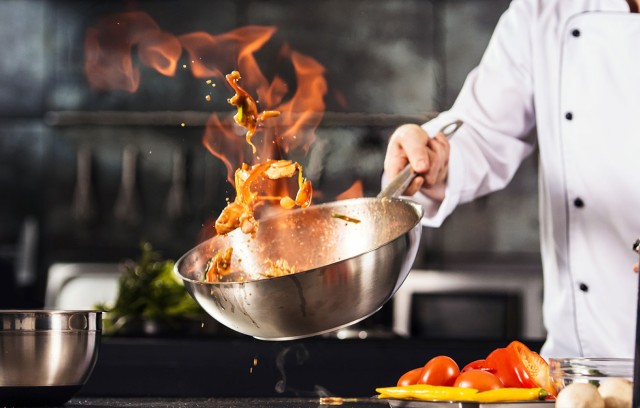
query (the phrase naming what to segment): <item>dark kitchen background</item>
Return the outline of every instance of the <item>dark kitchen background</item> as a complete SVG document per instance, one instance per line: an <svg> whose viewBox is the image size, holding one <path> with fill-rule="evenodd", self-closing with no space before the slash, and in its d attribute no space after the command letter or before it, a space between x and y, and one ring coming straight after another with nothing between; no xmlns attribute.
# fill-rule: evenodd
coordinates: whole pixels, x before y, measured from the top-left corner
<svg viewBox="0 0 640 408"><path fill-rule="evenodd" d="M229 1L166 0L121 2L115 1L1 0L0 5L0 279L0 308L42 307L49 268L56 263L116 263L139 254L141 240L149 242L166 257L176 259L197 243L233 194L224 164L202 145L207 119L213 113L229 117L235 113L225 100L233 94L219 77L213 90L191 72L188 54L182 53L174 76L166 76L132 58L141 75L137 91L95 89L90 84L84 69L86 32L105 16L132 11L144 12L165 32L176 35L203 31L215 36L248 25L273 26L278 30L255 56L267 78L280 71L275 52L285 43L298 52L313 58L324 67L328 89L324 98L326 111L316 133L316 139L303 163L315 189L322 192L316 202L334 200L359 181L364 196L377 195L387 140L395 127L406 122L420 123L451 105L468 72L477 64L501 13L507 8L509 0L326 0L313 2L281 0ZM537 162L534 156L525 163L508 189L462 207L439 229L425 229L415 269L532 269L538 273ZM283 78L292 78L290 68L283 67Z"/></svg>

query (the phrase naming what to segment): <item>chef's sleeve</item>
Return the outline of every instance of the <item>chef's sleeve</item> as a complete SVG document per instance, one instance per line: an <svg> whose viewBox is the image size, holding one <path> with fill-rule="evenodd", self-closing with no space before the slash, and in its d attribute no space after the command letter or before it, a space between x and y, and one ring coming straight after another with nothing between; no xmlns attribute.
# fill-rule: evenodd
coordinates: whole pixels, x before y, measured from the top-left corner
<svg viewBox="0 0 640 408"><path fill-rule="evenodd" d="M434 202L420 192L411 197L425 207L424 225L438 227L457 205L503 188L510 182L522 161L535 150L535 139L531 134L535 121L532 66L531 28L536 17L535 0L514 0L507 11L502 15L479 65L468 76L452 108L422 126L431 135L435 135L441 127L455 120L462 120L464 124L450 141L451 149L445 199L441 202Z"/></svg>

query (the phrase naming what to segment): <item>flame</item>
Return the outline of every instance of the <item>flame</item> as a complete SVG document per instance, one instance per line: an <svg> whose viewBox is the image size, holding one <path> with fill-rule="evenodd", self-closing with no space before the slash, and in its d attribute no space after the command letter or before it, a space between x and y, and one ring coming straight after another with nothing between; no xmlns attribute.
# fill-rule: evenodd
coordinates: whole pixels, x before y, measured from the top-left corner
<svg viewBox="0 0 640 408"><path fill-rule="evenodd" d="M138 52L140 60L145 65L155 69L162 74L166 76L174 76L176 72L178 60L182 52L180 44L177 38L169 34L157 31L150 34L138 43Z"/></svg>
<svg viewBox="0 0 640 408"><path fill-rule="evenodd" d="M281 160L286 155L306 154L316 137L315 132L326 109L324 100L327 90L324 67L314 58L291 49L286 43L280 47L278 62L293 68L294 78L289 84L278 72L269 79L265 76L256 57L257 52L273 39L277 27L251 25L216 34L199 31L177 35L163 31L149 15L139 10L105 16L87 31L85 41L85 73L90 86L101 91L116 90L134 92L139 88L141 71L137 63L149 67L166 76L175 76L179 59L186 53L191 75L198 79L219 79L225 84L215 89L220 92L229 91L221 98L228 99L234 92L224 81L224 75L234 70L242 72L242 87L255 97L261 111L272 110L281 112L280 116L260 124L252 140L257 149L254 153L245 141L246 130L234 123L232 106L228 115L213 114L209 117L202 139L204 146L226 165L229 183L234 184L234 171L244 163L251 165L264 160ZM291 189L285 179L270 184L264 195L282 196Z"/></svg>
<svg viewBox="0 0 640 408"><path fill-rule="evenodd" d="M222 123L216 115L211 115L208 120L202 140L203 144L209 151L213 155L221 160L224 164L227 170L227 179L233 186L234 182L234 169L238 167L235 163L231 163L228 157L244 157L243 151L246 149L244 145L237 142L238 137L235 133ZM233 149L235 154L222 154L223 148L229 150Z"/></svg>
<svg viewBox="0 0 640 408"><path fill-rule="evenodd" d="M325 107L323 98L327 91L327 84L324 75L324 67L314 59L294 51L286 49L285 53L289 54L296 73L297 89L291 100L276 107L281 113L284 130L278 139L282 148L285 152L302 147L306 152L315 139L315 130L320 123Z"/></svg>
<svg viewBox="0 0 640 408"><path fill-rule="evenodd" d="M222 77L237 67L246 77L243 83L246 87L254 89L265 86L267 82L260 70L257 62L253 54L261 48L273 35L276 31L276 27L266 26L246 26L218 35L214 35L204 32L196 32L182 35L178 37L182 46L187 52L189 56L191 71L196 78Z"/></svg>
<svg viewBox="0 0 640 408"><path fill-rule="evenodd" d="M283 78L277 75L269 83L252 55L274 34L273 27L261 27L251 26L235 30L228 35L216 37L228 42L230 38L236 38L238 34L247 35L252 41L245 40L237 53L238 65L242 71L242 86L251 94L257 95L261 111L271 110L280 112L280 116L264 122L255 135L259 139L252 143L259 148L254 156L243 146L237 147L240 141L225 143L212 139L221 138L228 142L234 133L228 129L234 126L230 121L209 121L203 142L218 157L223 157L228 170L228 181L233 182L233 170L243 163L254 163L260 160L281 158L283 154L293 153L299 150L306 154L315 137L315 131L320 123L325 109L324 96L327 90L327 84L324 75L324 67L312 58L291 50L287 45L283 47L280 55L290 60L295 73L296 90L288 100L289 87ZM222 72L204 64L210 59L211 53L202 58L193 51L199 49L202 53L203 32L189 37L190 41L185 41L185 36L181 37L182 44L190 43L193 74L205 76L211 75L218 76ZM272 195L280 195L286 189L282 183L274 183ZM208 47L217 48L212 36L208 36ZM199 39L198 48L192 46L195 38ZM236 134L241 134L242 130L238 129Z"/></svg>
<svg viewBox="0 0 640 408"><path fill-rule="evenodd" d="M130 92L134 92L138 89L140 81L140 71L133 63L133 51L136 46L141 63L157 70L164 75L171 76L175 74L177 63L182 51L179 41L175 36L162 31L156 23L144 12L125 12L107 16L101 19L95 26L88 29L85 38L85 54L84 69L88 82L93 88L104 91L113 90L122 90Z"/></svg>

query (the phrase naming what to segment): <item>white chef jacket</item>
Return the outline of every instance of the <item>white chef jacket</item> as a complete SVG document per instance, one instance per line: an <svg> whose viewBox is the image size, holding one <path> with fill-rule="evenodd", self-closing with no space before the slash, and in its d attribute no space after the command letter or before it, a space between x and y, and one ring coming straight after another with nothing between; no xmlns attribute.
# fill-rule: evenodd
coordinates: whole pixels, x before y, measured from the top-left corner
<svg viewBox="0 0 640 408"><path fill-rule="evenodd" d="M470 73L453 107L422 126L431 135L451 120L460 119L465 122L452 141L446 197L442 203L433 203L419 193L414 198L426 207L425 225L438 226L459 204L504 187L512 178L521 162L538 146L540 159L539 181L541 244L544 280L544 322L548 335L541 353L544 357L633 357L638 288L637 275L632 272L632 264L638 259L630 247L640 235L640 183L635 180L640 174L640 14L631 14L625 0L514 0L501 18L479 66ZM528 136L535 125L537 136Z"/></svg>

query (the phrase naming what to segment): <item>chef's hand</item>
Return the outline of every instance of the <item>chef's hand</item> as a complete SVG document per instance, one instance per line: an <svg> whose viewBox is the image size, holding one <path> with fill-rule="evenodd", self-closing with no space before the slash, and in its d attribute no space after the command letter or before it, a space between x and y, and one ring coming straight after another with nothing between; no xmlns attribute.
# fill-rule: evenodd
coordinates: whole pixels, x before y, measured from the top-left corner
<svg viewBox="0 0 640 408"><path fill-rule="evenodd" d="M416 176L403 194L410 196L421 190L427 197L440 202L444 199L449 160L450 148L448 139L440 132L432 139L420 126L413 124L407 124L399 127L392 135L389 142L384 163L384 170L389 179L395 177L409 162Z"/></svg>
<svg viewBox="0 0 640 408"><path fill-rule="evenodd" d="M639 269L639 264L637 263L635 263L633 267L633 271L636 273L638 273Z"/></svg>

